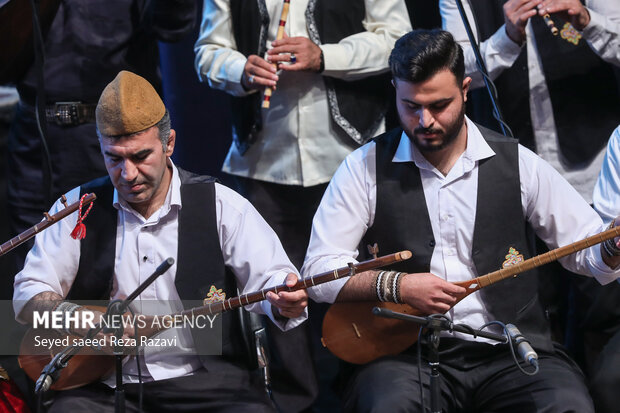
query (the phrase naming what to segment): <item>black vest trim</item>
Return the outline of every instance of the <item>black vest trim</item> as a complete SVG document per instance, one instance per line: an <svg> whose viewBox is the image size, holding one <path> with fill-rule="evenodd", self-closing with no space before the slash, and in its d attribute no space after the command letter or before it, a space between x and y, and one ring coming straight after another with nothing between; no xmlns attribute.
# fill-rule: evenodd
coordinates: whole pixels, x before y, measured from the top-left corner
<svg viewBox="0 0 620 413"><path fill-rule="evenodd" d="M243 24L233 24L233 32L238 50L245 56L253 54L264 56L266 49L268 30L270 22L270 17L267 11L265 0L230 0L232 22L243 22ZM262 128L261 106L262 100L262 93L253 93L243 97L231 96L232 138L240 153L244 154L256 140Z"/></svg>
<svg viewBox="0 0 620 413"><path fill-rule="evenodd" d="M409 248L413 253L413 258L392 267L397 270L413 273L429 271L435 242L419 171L413 162L395 163L391 161L400 141L402 129L396 129L376 138L377 150L377 203L374 222L364 238L364 243L378 243L383 254ZM510 247L514 247L527 259L533 255L534 248L526 229L526 223L522 210L517 142L484 128L479 129L495 153L493 157L480 161L478 165L478 189L476 215L471 254L478 274L483 275L501 268ZM502 281L480 291L482 299L491 316L506 323L515 323L537 348L552 350L550 335L543 308L538 296L538 274L529 274Z"/></svg>
<svg viewBox="0 0 620 413"><path fill-rule="evenodd" d="M385 117L389 106L390 74L386 73L379 75L372 76L356 81L346 81L326 76L323 77L326 86L329 106L332 119L345 133L359 145L363 144L373 137L375 132ZM365 17L365 8L363 2L341 2L310 0L305 14L310 38L316 45L336 43L348 36L365 31L361 23Z"/></svg>

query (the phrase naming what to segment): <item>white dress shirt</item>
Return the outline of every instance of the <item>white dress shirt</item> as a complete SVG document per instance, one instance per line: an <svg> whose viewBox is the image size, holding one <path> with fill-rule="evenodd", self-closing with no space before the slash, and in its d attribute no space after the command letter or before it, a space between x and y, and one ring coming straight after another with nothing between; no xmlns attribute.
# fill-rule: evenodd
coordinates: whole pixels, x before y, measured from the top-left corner
<svg viewBox="0 0 620 413"><path fill-rule="evenodd" d="M263 118L263 128L257 140L244 155L240 154L235 144L231 146L222 171L236 175L274 183L307 186L317 185L329 181L341 161L358 145L331 120L325 84L322 75L348 80L354 80L388 71L388 58L394 43L400 36L411 30L404 0L365 0L366 16L362 23L366 31L346 37L338 43L320 45L324 55L325 69L323 73L281 71L276 90L271 97L269 109L261 111ZM210 0L204 2L203 17L200 34L195 46L196 58L195 63L199 78L214 88L223 90L235 96L247 95L240 82L247 58L238 51L233 34L229 0ZM290 37L309 37L305 16L308 0L295 0L290 3L285 32ZM276 37L283 1L279 0L265 0L270 20L267 38L268 49ZM375 133L381 133L384 129L383 123Z"/></svg>
<svg viewBox="0 0 620 413"><path fill-rule="evenodd" d="M612 134L610 138L606 149L605 158L593 192L593 206L607 225L620 214L620 125Z"/></svg>
<svg viewBox="0 0 620 413"><path fill-rule="evenodd" d="M287 273L298 273L286 255L275 233L247 200L229 188L216 183L216 214L218 235L225 264L233 270L240 293L249 293L284 283ZM182 206L180 190L181 182L176 167L170 162L173 172L172 180L164 204L146 220L114 192L114 206L118 211L114 273L111 299L125 299L168 257L177 258L178 232L178 213ZM65 297L70 289L78 269L80 256L80 242L69 236L77 221L76 212L37 235L34 246L27 256L24 268L15 278L13 303L15 312L18 316L26 302L41 292L52 291ZM186 375L200 368L201 364L193 349L193 342L189 330L171 329L157 336L161 338L177 336L177 347L146 347L142 373L144 377L158 380ZM139 312L142 305L158 303L158 308L168 303L171 312L180 310L180 298L174 286L177 263L153 282L134 302L134 308ZM124 366L125 381L137 382L136 362L134 358ZM268 300L245 307L249 310L265 314L274 320ZM282 329L292 329L306 318L306 314L285 323L273 320ZM67 192L67 202L73 203L79 200L79 187ZM49 212L57 213L63 207L58 200ZM92 208L97 208L97 199ZM88 229L88 216L85 221Z"/></svg>
<svg viewBox="0 0 620 413"><path fill-rule="evenodd" d="M414 162L420 170L422 184L436 244L432 255L430 272L451 282L470 280L478 275L471 255L477 202L478 162L495 154L472 121L467 118L467 148L446 176L433 167L403 133L392 162ZM364 234L374 221L376 205L376 145L371 141L348 156L335 174L326 191L314 219L311 238L302 274L306 276L345 266L359 255L357 248ZM563 246L604 230L600 217L551 166L526 148L519 146L519 168L523 214L541 239L551 248ZM609 283L620 275L620 271L614 272L603 262L598 245L561 259L562 265L574 272L594 276L602 283ZM464 323L476 328L491 320L478 291L467 297L447 313L457 323ZM318 301L333 302L347 280L343 279L320 285L309 290L310 297ZM380 255L392 253L397 251L381 251Z"/></svg>
<svg viewBox="0 0 620 413"><path fill-rule="evenodd" d="M603 160L604 150L600 152L588 166L577 168L569 166L562 158L556 132L552 106L539 55L534 41L526 41L530 92L530 114L538 154L560 172L565 179L574 186L587 202L591 202L592 190ZM620 1L585 0L592 20L582 32L583 37L595 53L609 63L620 66ZM507 36L504 24L490 38L480 44L480 50L491 79L498 77L505 68L512 67L522 49ZM456 4L455 0L440 0L440 7L443 28L451 32L455 38L464 48L466 73L473 78L472 87L480 87L484 85L482 78L477 68L475 58ZM463 5L471 25L475 27L470 3L466 0ZM529 40L534 39L534 33L529 21L526 27L526 35Z"/></svg>

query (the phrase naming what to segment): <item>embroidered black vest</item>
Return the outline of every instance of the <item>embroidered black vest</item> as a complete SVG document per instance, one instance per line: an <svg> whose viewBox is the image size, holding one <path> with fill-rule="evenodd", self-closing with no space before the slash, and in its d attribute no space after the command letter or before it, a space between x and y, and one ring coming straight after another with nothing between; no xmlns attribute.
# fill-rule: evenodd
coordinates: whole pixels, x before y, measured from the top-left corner
<svg viewBox="0 0 620 413"><path fill-rule="evenodd" d="M605 62L591 50L583 37L578 45L574 45L557 36L553 36L540 17L535 16L531 21L537 48L541 59L545 79L551 98L556 129L561 153L566 161L574 167L583 167L589 164L605 146L611 133L620 122L620 70ZM512 67L506 69L495 81L498 90L500 106L507 122L520 142L531 149L536 151L530 113L527 47L525 45ZM477 21L478 38L483 41L489 38L504 22L502 7L503 3L492 0L477 0L470 3ZM491 105L485 89L478 89L471 92L469 115L477 122L497 130L498 125L491 115ZM554 17L555 25L561 30L564 22Z"/></svg>
<svg viewBox="0 0 620 413"><path fill-rule="evenodd" d="M383 120L388 109L390 90L390 74L386 73L355 81L347 81L323 76L327 91L329 108L332 120L352 139L360 145L369 140ZM319 45L337 42L350 35L365 31L362 22L365 17L365 6L362 0L353 1L309 0L305 14L310 40ZM267 33L270 20L264 0L230 0L234 36L238 50L246 56L253 54L263 56L267 46ZM241 153L245 152L256 139L262 127L261 108L261 93L254 93L244 97L232 97L232 106L233 140Z"/></svg>
<svg viewBox="0 0 620 413"><path fill-rule="evenodd" d="M216 218L214 177L199 176L178 168L181 180L181 193L182 207L179 211L177 262L177 269L175 279L175 287L186 308L196 307L206 297L212 285L224 289L227 298L237 295L235 277L225 266L218 237ZM94 206L85 222L87 229L87 236L81 242L81 252L78 272L66 298L70 300L110 300L113 280L116 248L117 212L112 203L114 188L108 176L89 182L81 187L81 194L93 192L98 196ZM222 351L223 359L243 367L247 361L238 318L231 311L220 315L222 319ZM191 329L195 344L204 353L206 348L213 348L213 341L211 329L197 329ZM201 360L210 367L222 359L221 357L200 355Z"/></svg>
<svg viewBox="0 0 620 413"><path fill-rule="evenodd" d="M413 162L397 163L391 162L400 140L402 129L395 129L375 138L377 146L376 172L377 180L377 203L374 223L365 236L364 244L373 244L377 242L382 254L407 249L413 251L413 258L393 266L395 270L410 272L429 272L435 241L423 189L419 170ZM522 210L517 143L485 128L480 128L484 137L497 155L479 162L477 206L471 255L478 275L484 275L501 268L510 247L514 247L527 259L534 254L534 243L530 240ZM551 351L550 331L538 293L538 274L530 273L502 281L483 289L479 292L492 319L517 325L536 347Z"/></svg>

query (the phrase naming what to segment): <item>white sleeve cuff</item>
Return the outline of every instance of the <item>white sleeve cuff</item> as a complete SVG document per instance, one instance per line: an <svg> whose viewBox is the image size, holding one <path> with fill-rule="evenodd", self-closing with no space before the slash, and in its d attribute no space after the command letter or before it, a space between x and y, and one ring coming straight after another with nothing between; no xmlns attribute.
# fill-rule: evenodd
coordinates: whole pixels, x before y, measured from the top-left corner
<svg viewBox="0 0 620 413"><path fill-rule="evenodd" d="M590 17L590 21L586 27L582 31L583 36L590 42L595 42L599 37L605 33L605 17L598 13L588 8L588 10Z"/></svg>
<svg viewBox="0 0 620 413"><path fill-rule="evenodd" d="M228 87L228 91L231 95L236 96L244 96L248 95L254 91L248 91L242 86L241 81L246 61L240 59L231 63L229 67L228 67L230 79L235 79L235 81L230 81Z"/></svg>
<svg viewBox="0 0 620 413"><path fill-rule="evenodd" d="M522 46L514 42L508 35L505 29L505 25L503 25L495 34L490 37L490 45L492 50L500 52L504 56L506 60L511 59L512 61L516 60L519 55L521 51Z"/></svg>
<svg viewBox="0 0 620 413"><path fill-rule="evenodd" d="M323 52L324 64L324 69L323 74L328 75L330 70L340 70L344 67L346 67L346 63L343 58L344 53L340 50L341 46L337 44L324 44L319 46Z"/></svg>

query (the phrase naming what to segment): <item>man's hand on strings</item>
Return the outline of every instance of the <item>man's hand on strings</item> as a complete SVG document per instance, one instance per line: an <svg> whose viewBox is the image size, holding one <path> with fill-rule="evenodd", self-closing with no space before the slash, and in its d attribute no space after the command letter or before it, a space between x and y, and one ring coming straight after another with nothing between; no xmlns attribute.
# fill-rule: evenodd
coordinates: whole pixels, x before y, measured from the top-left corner
<svg viewBox="0 0 620 413"><path fill-rule="evenodd" d="M406 274L402 280L400 288L400 296L402 301L420 310L426 314L440 313L443 314L453 307L457 302L457 297L466 293L465 288L448 282L430 273L417 273L415 274Z"/></svg>
<svg viewBox="0 0 620 413"><path fill-rule="evenodd" d="M302 289L292 292L284 291L280 291L277 293L271 292L267 293L266 297L273 307L276 312L283 317L294 318L301 316L308 303L308 295L306 289ZM297 274L289 273L285 283L288 287L294 287L298 282Z"/></svg>

